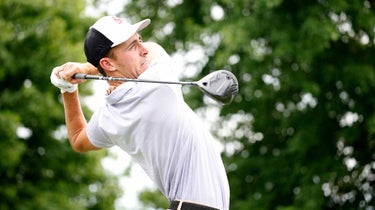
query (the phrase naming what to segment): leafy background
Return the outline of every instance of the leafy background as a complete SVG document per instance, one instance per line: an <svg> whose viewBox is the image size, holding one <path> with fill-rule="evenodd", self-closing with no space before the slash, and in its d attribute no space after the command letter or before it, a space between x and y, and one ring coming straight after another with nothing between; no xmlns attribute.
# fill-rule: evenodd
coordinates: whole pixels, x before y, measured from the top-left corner
<svg viewBox="0 0 375 210"><path fill-rule="evenodd" d="M289 0L244 0L192 1L174 0L165 1L140 0L128 2L117 14L134 22L144 18L152 18L152 25L142 32L144 39L158 42L172 54L179 54L186 57L184 63L186 70L193 69L194 74L182 74L182 79L197 80L215 69L228 69L238 76L241 91L232 105L221 106L205 98L195 89L184 89L186 101L204 118L215 118L212 113L216 113L221 117L212 121L211 130L223 145L223 157L231 187L231 209L268 209L283 210L306 209L374 209L375 153L375 99L372 93L375 89L375 3L371 0L346 1L310 0L303 1ZM70 148L66 138L63 110L58 90L50 85L49 74L53 67L67 61L85 61L82 48L84 35L95 19L84 12L87 7L106 7L111 1L38 0L31 2L16 0L2 0L0 4L0 82L2 89L0 95L0 168L1 195L0 209L114 209L115 199L121 195L117 178L105 172L99 161L108 154L106 150L77 155ZM166 208L167 203L158 191L145 191L140 196L145 208ZM88 85L80 85L81 96L92 94ZM192 53L200 59L188 59ZM90 110L85 107L86 117L90 116ZM98 12L97 16L105 14Z"/></svg>

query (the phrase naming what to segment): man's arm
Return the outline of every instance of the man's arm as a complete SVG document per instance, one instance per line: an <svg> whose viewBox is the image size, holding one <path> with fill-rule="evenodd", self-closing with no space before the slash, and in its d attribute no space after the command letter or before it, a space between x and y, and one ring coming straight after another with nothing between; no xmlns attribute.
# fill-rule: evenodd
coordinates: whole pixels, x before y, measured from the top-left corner
<svg viewBox="0 0 375 210"><path fill-rule="evenodd" d="M92 145L87 136L86 129L87 123L82 111L80 102L79 100L78 91L71 93L67 92L63 93L63 98L65 111L65 115L66 123L68 134L70 144L74 151L79 152L85 152L93 150L101 149Z"/></svg>
<svg viewBox="0 0 375 210"><path fill-rule="evenodd" d="M91 144L86 133L86 129L87 123L82 110L80 102L77 88L77 84L86 81L84 80L73 80L72 77L75 73L97 74L97 68L88 63L83 63L69 62L54 68L51 74L51 81L56 87L60 88L62 93L64 106L65 114L66 125L68 133L69 141L74 151L79 152L83 152L100 149Z"/></svg>

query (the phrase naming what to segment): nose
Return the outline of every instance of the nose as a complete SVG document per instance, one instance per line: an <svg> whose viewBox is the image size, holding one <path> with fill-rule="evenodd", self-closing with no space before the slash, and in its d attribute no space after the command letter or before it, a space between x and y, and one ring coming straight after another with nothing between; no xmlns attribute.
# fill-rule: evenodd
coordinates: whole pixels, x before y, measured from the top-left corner
<svg viewBox="0 0 375 210"><path fill-rule="evenodd" d="M144 46L141 42L140 45L140 50L141 48L140 52L142 56L146 56L149 52L147 48L145 47Z"/></svg>

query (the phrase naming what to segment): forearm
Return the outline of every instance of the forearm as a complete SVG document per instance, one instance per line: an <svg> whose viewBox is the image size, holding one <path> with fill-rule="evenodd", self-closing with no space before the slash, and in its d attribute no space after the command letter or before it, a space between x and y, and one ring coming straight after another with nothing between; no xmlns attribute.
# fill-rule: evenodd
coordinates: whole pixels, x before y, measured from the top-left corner
<svg viewBox="0 0 375 210"><path fill-rule="evenodd" d="M99 73L98 69L94 66L91 64L87 62L88 63L84 63L82 68L83 68L84 73L90 75L95 75Z"/></svg>
<svg viewBox="0 0 375 210"><path fill-rule="evenodd" d="M72 93L64 93L63 96L64 105L65 113L66 126L67 128L69 140L72 147L72 148L76 150L77 142L79 136L85 129L87 123L82 110L79 98L78 91L76 91Z"/></svg>
<svg viewBox="0 0 375 210"><path fill-rule="evenodd" d="M73 149L77 152L84 152L92 150L96 150L101 149L94 146L90 141L86 133L86 127L87 123L82 110L77 89L77 85L85 81L81 79L72 79L73 75L77 73L94 74L98 74L97 68L88 63L77 63L69 62L61 66L55 67L52 72L50 78L52 84L59 88L60 88L63 98L65 112L66 126L67 128L69 141Z"/></svg>

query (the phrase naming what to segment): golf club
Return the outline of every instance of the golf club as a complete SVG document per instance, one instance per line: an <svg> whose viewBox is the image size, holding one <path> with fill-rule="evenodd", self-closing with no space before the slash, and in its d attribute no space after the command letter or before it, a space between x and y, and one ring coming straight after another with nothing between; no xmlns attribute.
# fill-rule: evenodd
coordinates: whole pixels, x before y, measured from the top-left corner
<svg viewBox="0 0 375 210"><path fill-rule="evenodd" d="M78 79L87 79L102 80L113 81L136 82L157 83L168 84L172 84L187 85L196 86L203 92L208 96L215 100L224 104L228 104L232 102L232 101L238 93L238 82L236 76L231 72L227 70L218 70L210 73L198 81L193 82L167 81L150 80L142 79L136 79L117 77L108 77L95 75L77 74L74 75L73 78Z"/></svg>

